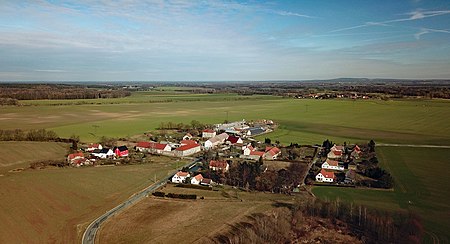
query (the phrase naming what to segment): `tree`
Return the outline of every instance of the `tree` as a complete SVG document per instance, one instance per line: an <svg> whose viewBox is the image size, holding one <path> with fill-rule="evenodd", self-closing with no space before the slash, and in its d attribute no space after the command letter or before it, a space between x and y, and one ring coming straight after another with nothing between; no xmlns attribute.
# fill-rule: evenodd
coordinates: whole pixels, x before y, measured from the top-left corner
<svg viewBox="0 0 450 244"><path fill-rule="evenodd" d="M369 152L375 152L375 145L376 145L374 141L372 140L370 140L369 144L368 142Z"/></svg>
<svg viewBox="0 0 450 244"><path fill-rule="evenodd" d="M271 139L269 138L265 138L265 139L264 143L270 145L271 143Z"/></svg>

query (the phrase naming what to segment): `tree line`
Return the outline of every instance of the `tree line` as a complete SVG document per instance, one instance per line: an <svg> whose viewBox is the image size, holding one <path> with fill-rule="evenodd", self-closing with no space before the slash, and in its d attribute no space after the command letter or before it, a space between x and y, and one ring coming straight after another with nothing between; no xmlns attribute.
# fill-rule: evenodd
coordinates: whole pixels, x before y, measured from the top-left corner
<svg viewBox="0 0 450 244"><path fill-rule="evenodd" d="M13 100L27 100L56 99L87 99L110 98L118 98L132 95L130 91L120 89L90 88L82 86L66 85L31 85L8 84L4 85L0 85L0 105L17 105L15 104L4 104L7 103L18 103Z"/></svg>
<svg viewBox="0 0 450 244"><path fill-rule="evenodd" d="M232 225L227 232L219 234L211 238L213 242L220 243L295 243L308 237L305 227L305 218L310 217L320 222L325 219L331 222L334 227L343 225L356 237L365 243L420 243L423 237L424 229L420 220L418 217L410 213L397 212L393 213L382 212L359 205L337 201L321 201L317 199L313 199L304 203L290 204L278 204L280 208L266 214L259 213L248 216L246 220ZM333 243L334 240L328 239L329 243Z"/></svg>
<svg viewBox="0 0 450 244"><path fill-rule="evenodd" d="M59 139L58 135L54 131L42 129L36 129L30 130L26 132L20 129L16 129L12 130L0 130L0 141L53 141Z"/></svg>

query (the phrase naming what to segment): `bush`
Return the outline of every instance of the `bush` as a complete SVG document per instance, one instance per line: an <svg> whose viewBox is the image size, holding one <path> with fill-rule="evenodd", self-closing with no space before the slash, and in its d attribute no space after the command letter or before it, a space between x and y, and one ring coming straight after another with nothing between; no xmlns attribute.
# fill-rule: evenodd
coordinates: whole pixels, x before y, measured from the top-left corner
<svg viewBox="0 0 450 244"><path fill-rule="evenodd" d="M173 193L169 193L165 196L170 198L187 199L196 199L197 197L197 195L193 194L179 194Z"/></svg>
<svg viewBox="0 0 450 244"><path fill-rule="evenodd" d="M165 197L165 193L163 192L153 192L152 195L158 197Z"/></svg>

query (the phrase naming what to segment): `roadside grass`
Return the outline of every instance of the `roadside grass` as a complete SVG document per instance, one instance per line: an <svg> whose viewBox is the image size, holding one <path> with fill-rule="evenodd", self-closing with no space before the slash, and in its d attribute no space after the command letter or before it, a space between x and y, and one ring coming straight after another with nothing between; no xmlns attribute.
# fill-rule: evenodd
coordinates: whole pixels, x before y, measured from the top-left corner
<svg viewBox="0 0 450 244"><path fill-rule="evenodd" d="M450 183L444 172L448 164L450 153L449 149L424 148L390 147L378 147L377 151L381 166L389 171L393 175L395 182L395 187L394 191L371 190L365 189L354 189L331 187L313 187L313 193L320 198L325 199L338 199L365 205L388 211L410 211L419 215L422 219L426 230L437 235L442 243L448 243L450 236L447 229L450 224L450 218L448 218L450 197L447 192L450 192ZM426 234L424 242L431 242L430 236Z"/></svg>
<svg viewBox="0 0 450 244"><path fill-rule="evenodd" d="M66 243L80 243L82 233L91 221L128 198L134 193L153 183L154 178L160 179L165 176L175 168L177 164L171 161L167 162L167 158L157 157L153 163L137 165L102 167L70 168L49 168L41 170L27 170L17 173L13 173L0 177L0 208L6 211L0 211L0 243L47 243L51 242Z"/></svg>
<svg viewBox="0 0 450 244"><path fill-rule="evenodd" d="M66 157L68 151L69 145L64 143L48 142L40 142L18 141L20 142L12 141L0 141L0 173L3 173L15 168L20 167L28 167L30 163L35 162L46 160L65 160L65 155Z"/></svg>
<svg viewBox="0 0 450 244"><path fill-rule="evenodd" d="M122 213L113 217L102 226L97 237L98 243L174 243L180 240L190 243L208 243L211 236L226 229L231 225L241 220L246 216L255 213L264 212L274 208L273 201L287 201L292 202L295 197L277 194L244 192L228 187L214 191L209 191L194 189L174 187L173 185L169 185L162 190L167 193L173 193L196 194L206 199L186 200L150 197L133 206Z"/></svg>

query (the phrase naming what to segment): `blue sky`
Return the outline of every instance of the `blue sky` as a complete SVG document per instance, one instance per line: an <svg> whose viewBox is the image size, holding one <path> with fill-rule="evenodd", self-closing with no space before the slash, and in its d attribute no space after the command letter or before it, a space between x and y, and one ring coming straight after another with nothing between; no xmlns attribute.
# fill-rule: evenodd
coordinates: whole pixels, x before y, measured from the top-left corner
<svg viewBox="0 0 450 244"><path fill-rule="evenodd" d="M177 81L284 80L321 79L345 77L394 78L450 78L450 1L402 0L295 0L291 1L153 0L97 0L62 1L50 0L0 0L0 81L96 81Z"/></svg>

